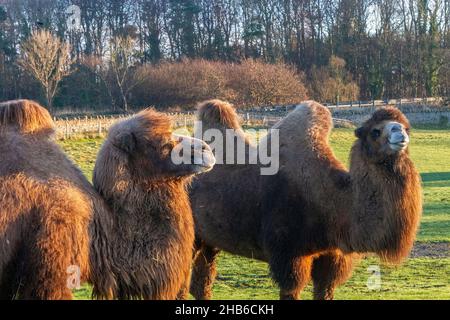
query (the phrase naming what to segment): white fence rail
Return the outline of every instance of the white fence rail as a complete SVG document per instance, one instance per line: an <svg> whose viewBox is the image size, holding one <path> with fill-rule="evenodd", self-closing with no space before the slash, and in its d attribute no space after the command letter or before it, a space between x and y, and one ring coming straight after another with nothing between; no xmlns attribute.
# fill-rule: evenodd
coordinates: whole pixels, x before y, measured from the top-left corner
<svg viewBox="0 0 450 320"><path fill-rule="evenodd" d="M112 125L117 121L127 119L133 115L112 115L110 116L89 116L69 118L55 118L58 139L66 139L78 137L104 136ZM424 99L402 99L403 103L401 107L403 111L413 124L423 123L430 124L444 123L450 119L450 108L446 107L429 107L422 105L414 105L419 102L424 102ZM339 126L349 126L353 123L358 124L365 120L370 115L373 110L372 106L379 107L388 104L393 104L392 101L383 101L379 100L368 104L361 103L341 104L338 106L328 106L335 119L335 123ZM271 126L284 117L295 106L283 106L268 109L264 108L258 111L252 110L241 112L240 115L244 124L253 125ZM193 126L195 121L195 112L189 112L187 113L167 113L171 117L173 122L174 128L187 127ZM428 98L427 102L435 101Z"/></svg>
<svg viewBox="0 0 450 320"><path fill-rule="evenodd" d="M89 116L70 118L55 118L54 120L56 125L57 137L59 139L66 139L87 136L101 136L105 135L111 126L118 121L130 118L133 115L113 115L109 116L95 116L87 117ZM192 113L171 113L172 121L175 128L193 126L195 119L195 115Z"/></svg>

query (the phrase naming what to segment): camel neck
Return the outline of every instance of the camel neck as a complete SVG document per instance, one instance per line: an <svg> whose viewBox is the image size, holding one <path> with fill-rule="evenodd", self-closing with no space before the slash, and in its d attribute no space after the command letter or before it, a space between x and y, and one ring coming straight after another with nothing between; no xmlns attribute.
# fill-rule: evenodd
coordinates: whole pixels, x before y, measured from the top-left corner
<svg viewBox="0 0 450 320"><path fill-rule="evenodd" d="M414 166L407 153L381 161L370 161L366 155L354 147L352 153L350 170L352 195L351 215L349 221L348 236L343 238L348 240L347 246L353 251L362 252L375 252L384 258L395 262L400 260L409 252L414 240L422 205L420 186L420 178Z"/></svg>
<svg viewBox="0 0 450 320"><path fill-rule="evenodd" d="M170 223L170 219L180 219L186 215L190 215L189 205L189 201L186 190L185 183L179 179L175 181L167 181L159 183L142 183L131 185L119 195L111 199L113 211L112 214L114 222L114 229L119 234L123 234L124 230L123 226L130 226L130 224L135 224L135 230L141 230L148 227L154 228L158 225L164 226L165 223Z"/></svg>
<svg viewBox="0 0 450 320"><path fill-rule="evenodd" d="M143 277L147 277L152 271L142 262L162 257L166 253L161 248L180 246L179 252L190 251L181 247L193 242L194 235L192 214L183 181L167 183L166 187L143 185L130 187L119 194L111 195L106 201L109 205L107 210L96 215L91 227L91 249L91 278L95 288L94 295L106 298L117 295L117 282L126 283L136 281ZM174 234L168 232L174 229L179 231Z"/></svg>

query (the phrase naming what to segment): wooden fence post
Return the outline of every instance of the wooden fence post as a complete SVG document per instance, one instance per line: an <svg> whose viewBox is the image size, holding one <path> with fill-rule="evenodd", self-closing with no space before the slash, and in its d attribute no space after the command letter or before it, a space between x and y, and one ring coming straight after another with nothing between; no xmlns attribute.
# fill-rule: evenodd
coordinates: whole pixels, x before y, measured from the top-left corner
<svg viewBox="0 0 450 320"><path fill-rule="evenodd" d="M65 132L64 139L68 139L69 137L69 124L67 120L65 122L66 126L65 127Z"/></svg>

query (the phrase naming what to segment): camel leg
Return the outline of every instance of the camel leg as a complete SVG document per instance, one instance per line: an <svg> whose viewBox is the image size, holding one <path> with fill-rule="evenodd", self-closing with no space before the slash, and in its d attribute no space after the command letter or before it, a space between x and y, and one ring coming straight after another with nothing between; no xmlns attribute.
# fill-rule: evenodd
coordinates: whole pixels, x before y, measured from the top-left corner
<svg viewBox="0 0 450 320"><path fill-rule="evenodd" d="M38 257L31 262L27 269L23 282L23 288L19 294L19 299L30 300L70 300L73 298L71 290L68 287L67 281L68 277L66 270L69 263L67 263L66 259L54 260L55 254L51 254L48 256L46 255Z"/></svg>
<svg viewBox="0 0 450 320"><path fill-rule="evenodd" d="M314 260L312 270L312 275L314 286L314 299L319 300L332 300L334 297L334 291L336 287L342 284L351 276L353 267L353 260L352 255L345 255L341 253L327 253L329 254L322 255Z"/></svg>
<svg viewBox="0 0 450 320"><path fill-rule="evenodd" d="M12 281L9 281L5 280L0 282L0 300L11 300L14 298L12 293L14 289L13 288Z"/></svg>
<svg viewBox="0 0 450 320"><path fill-rule="evenodd" d="M16 256L16 259L8 263L5 263L5 265L0 272L0 300L11 300L19 298L18 295L21 286L20 276L23 272L21 265L17 263L18 259Z"/></svg>
<svg viewBox="0 0 450 320"><path fill-rule="evenodd" d="M191 281L191 274L190 270L189 270L184 283L177 295L177 300L187 300L189 297L189 289Z"/></svg>
<svg viewBox="0 0 450 320"><path fill-rule="evenodd" d="M12 273L8 273L7 276L11 277L9 278L3 277L3 279L0 283L0 300L13 300L17 298L18 298L18 294L20 289L20 282L17 281L17 277Z"/></svg>
<svg viewBox="0 0 450 320"><path fill-rule="evenodd" d="M193 263L192 276L190 288L190 291L194 298L198 300L210 300L212 296L212 289L214 281L216 277L217 272L216 267L216 259L220 251L218 249L202 244L195 254Z"/></svg>
<svg viewBox="0 0 450 320"><path fill-rule="evenodd" d="M66 280L67 276L58 269L49 268L42 263L31 264L24 281L23 288L19 294L19 298L25 300L69 300L73 299L71 290L67 288ZM34 273L32 270L40 270Z"/></svg>
<svg viewBox="0 0 450 320"><path fill-rule="evenodd" d="M29 300L69 300L73 298L71 289L72 283L68 280L72 279L81 281L83 266L78 264L84 262L73 258L74 253L69 252L80 245L82 241L82 236L74 226L69 225L70 220L63 223L58 223L57 218L64 214L65 207L53 206L44 214L40 215L42 222L40 222L40 228L34 241L26 250L25 257L27 263L23 279L23 289L20 293L20 299ZM83 252L78 251L80 256L83 256ZM77 211L73 211L66 214L70 214Z"/></svg>
<svg viewBox="0 0 450 320"><path fill-rule="evenodd" d="M295 300L300 299L300 293L309 282L311 278L312 256L307 256L293 257L289 258L279 255L271 259L270 265L273 278L280 288L280 300Z"/></svg>

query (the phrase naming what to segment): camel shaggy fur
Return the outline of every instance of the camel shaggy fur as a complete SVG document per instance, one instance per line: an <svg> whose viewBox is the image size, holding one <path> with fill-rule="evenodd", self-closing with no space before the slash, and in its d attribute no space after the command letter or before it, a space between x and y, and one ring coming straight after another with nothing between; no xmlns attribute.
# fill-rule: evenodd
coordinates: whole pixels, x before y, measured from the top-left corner
<svg viewBox="0 0 450 320"><path fill-rule="evenodd" d="M146 110L114 126L100 152L94 175L95 190L81 172L66 156L54 141L54 124L48 112L36 103L28 100L17 100L0 104L0 150L2 157L0 164L0 299L71 299L70 279L74 270L79 273L81 281L88 280L93 284L93 296L99 298L128 298L175 299L188 281L191 258L190 254L194 238L191 211L186 191L186 184L193 175L209 170L214 163L212 154L204 143L201 152L194 150L193 157L204 156L202 163L174 165L170 159L171 149L194 142L190 138L174 137L171 133L169 118L151 110Z"/></svg>
<svg viewBox="0 0 450 320"><path fill-rule="evenodd" d="M410 126L407 119L397 108L380 108L355 133L357 138L351 150L350 171L335 157L329 145L329 135L332 128L332 119L328 109L313 101L308 101L299 106L272 129L279 129L280 171L274 176L260 176L260 165L217 165L211 172L196 179L192 185L191 198L196 230L196 248L191 287L191 292L198 300L211 298L211 290L216 271L216 258L220 250L268 262L272 276L280 288L280 299L296 299L312 277L314 284L314 298L319 299L332 299L335 287L344 282L351 274L354 254L373 252L385 260L396 263L407 257L413 245L422 209L422 201L420 177L409 156L408 147ZM204 102L199 106L198 118L202 123L203 131L211 128L224 129L237 129L239 139L246 139L237 121L237 116L231 105L218 100ZM247 149L259 147L247 143ZM264 139L271 140L270 132Z"/></svg>
<svg viewBox="0 0 450 320"><path fill-rule="evenodd" d="M105 236L99 236L109 240L104 249L106 254L111 251L113 256L108 261L116 282L111 288L113 295L122 298L133 298L141 296L148 299L169 299L186 298L188 291L179 292L189 284L194 236L193 218L186 188L191 176L210 170L214 164L215 160L210 149L205 143L200 141L202 148L195 150L194 139L186 137L176 137L172 136L170 120L166 115L148 110L127 121L121 122L110 130L108 138L99 153L94 171L93 185L112 210L99 223ZM186 164L174 164L171 157L172 149L181 147L182 143L190 148L192 160ZM94 256L92 265L96 265ZM193 158L200 158L199 163Z"/></svg>

